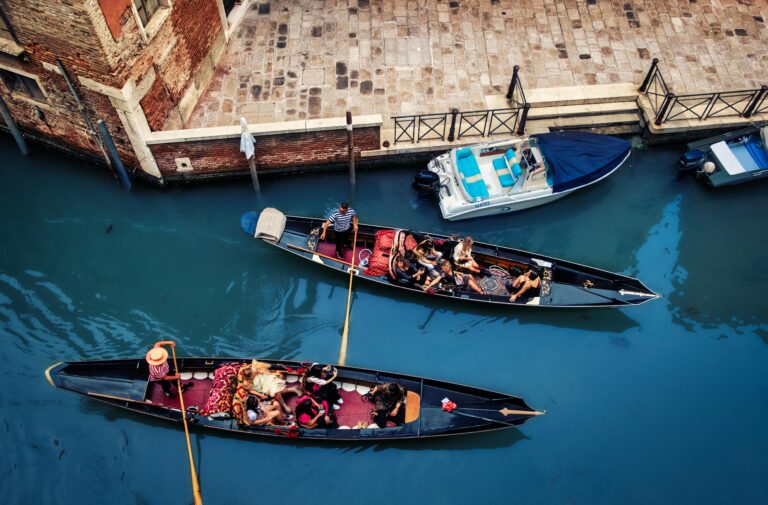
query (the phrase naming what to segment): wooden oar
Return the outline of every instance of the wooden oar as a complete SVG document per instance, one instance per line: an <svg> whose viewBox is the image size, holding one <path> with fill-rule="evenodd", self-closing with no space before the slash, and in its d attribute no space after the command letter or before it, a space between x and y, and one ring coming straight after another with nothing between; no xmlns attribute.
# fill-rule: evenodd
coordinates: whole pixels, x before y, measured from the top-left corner
<svg viewBox="0 0 768 505"><path fill-rule="evenodd" d="M188 428L186 417L186 412L183 397L182 386L180 377L177 378L177 390L179 395L180 405L187 446L193 492L194 505L202 505L202 499L199 486L192 453ZM180 374L175 353L175 346L171 344L171 348L175 372L178 377Z"/></svg>
<svg viewBox="0 0 768 505"><path fill-rule="evenodd" d="M349 268L349 277L348 296L347 300L345 322L342 337L342 341L338 363L343 366L345 363L347 350L348 338L349 321L351 305L352 287L353 279L355 270L354 265ZM355 228L353 237L352 256L352 262L354 263L355 254L356 248L357 228Z"/></svg>
<svg viewBox="0 0 768 505"><path fill-rule="evenodd" d="M317 255L324 258L352 267L354 267L353 264L332 256L326 255L322 253L297 246L291 244L287 244L287 247L293 249Z"/></svg>

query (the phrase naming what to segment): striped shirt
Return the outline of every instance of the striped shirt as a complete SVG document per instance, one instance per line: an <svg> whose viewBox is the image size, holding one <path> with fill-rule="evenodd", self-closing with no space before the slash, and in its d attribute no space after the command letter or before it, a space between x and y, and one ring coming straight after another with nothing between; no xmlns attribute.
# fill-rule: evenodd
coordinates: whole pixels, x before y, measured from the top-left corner
<svg viewBox="0 0 768 505"><path fill-rule="evenodd" d="M347 209L346 213L342 214L339 209L337 209L331 213L328 219L333 225L335 231L341 232L346 231L350 229L352 219L356 214L354 210L351 207Z"/></svg>
<svg viewBox="0 0 768 505"><path fill-rule="evenodd" d="M168 375L169 369L169 365L167 361L160 365L154 366L156 365L149 365L149 380L153 381L157 381Z"/></svg>

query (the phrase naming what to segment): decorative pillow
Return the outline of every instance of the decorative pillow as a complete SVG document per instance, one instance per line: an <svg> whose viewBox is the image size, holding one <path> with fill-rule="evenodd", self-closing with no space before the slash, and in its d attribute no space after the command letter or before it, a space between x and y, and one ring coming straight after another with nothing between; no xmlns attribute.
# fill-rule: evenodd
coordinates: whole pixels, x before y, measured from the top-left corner
<svg viewBox="0 0 768 505"><path fill-rule="evenodd" d="M394 242L395 230L378 230L375 235L375 244L377 249L382 249L388 251L392 248L393 242Z"/></svg>
<svg viewBox="0 0 768 505"><path fill-rule="evenodd" d="M229 412L231 408L233 394L236 386L233 382L236 381L237 374L242 365L241 363L228 363L221 366L215 370L213 382L208 398L204 407L200 410L200 414L205 416L217 413Z"/></svg>
<svg viewBox="0 0 768 505"><path fill-rule="evenodd" d="M389 272L389 258L390 250L383 250L377 247L369 259L368 267L364 273L370 276L380 276Z"/></svg>

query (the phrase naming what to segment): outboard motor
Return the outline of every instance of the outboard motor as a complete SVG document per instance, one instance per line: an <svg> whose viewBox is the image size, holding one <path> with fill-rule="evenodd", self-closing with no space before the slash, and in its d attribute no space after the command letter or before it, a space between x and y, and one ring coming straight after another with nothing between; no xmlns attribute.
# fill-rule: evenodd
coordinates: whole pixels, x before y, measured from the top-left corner
<svg viewBox="0 0 768 505"><path fill-rule="evenodd" d="M413 187L423 196L436 196L440 189L440 179L438 174L429 170L421 170L414 177Z"/></svg>
<svg viewBox="0 0 768 505"><path fill-rule="evenodd" d="M694 149L683 154L678 163L678 172L679 174L692 172L701 169L702 166L706 159L706 153L698 149Z"/></svg>

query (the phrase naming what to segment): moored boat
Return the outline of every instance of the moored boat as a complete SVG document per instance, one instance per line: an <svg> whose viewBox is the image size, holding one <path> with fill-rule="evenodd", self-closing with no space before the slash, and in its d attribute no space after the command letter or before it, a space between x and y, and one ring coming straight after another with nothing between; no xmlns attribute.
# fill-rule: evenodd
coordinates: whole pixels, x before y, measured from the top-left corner
<svg viewBox="0 0 768 505"><path fill-rule="evenodd" d="M737 184L768 177L768 125L761 128L753 127L742 129L687 144L688 150L679 161L678 170L682 172L694 171L710 185L716 187Z"/></svg>
<svg viewBox="0 0 768 505"><path fill-rule="evenodd" d="M348 250L342 259L335 256L333 243L319 240L320 229L325 219L286 216L276 209L268 208L260 213L250 212L241 217L241 226L246 233L269 244L325 267L347 273L354 264L354 276L375 283L433 297L517 307L615 307L637 305L659 297L639 280L619 274L543 255L491 244L475 242L473 248L475 260L486 272L482 275L472 274L474 280L481 287L484 293L443 285L435 290L424 291L420 287L400 283L395 280L394 263L398 257L407 255L423 237L429 237L445 252L444 257L448 258L457 243L452 237L364 224L359 225L355 256ZM511 284L516 277L530 270L535 271L540 279L539 287L517 300L510 302ZM332 240L333 230L329 228L327 238Z"/></svg>
<svg viewBox="0 0 768 505"><path fill-rule="evenodd" d="M507 213L549 203L577 190L597 182L617 170L629 157L632 145L624 140L605 135L576 131L541 134L508 140L456 148L433 159L428 166L428 171L422 171L416 178L415 187L436 193L444 219L456 220Z"/></svg>
<svg viewBox="0 0 768 505"><path fill-rule="evenodd" d="M178 362L183 384L195 384L183 393L189 425L228 432L271 437L283 437L312 440L366 441L425 438L473 433L518 426L541 413L533 409L521 398L463 385L408 375L339 365L335 383L344 402L335 413L340 428L304 428L279 425L243 426L236 421L222 396L229 390L231 403L230 371L251 363L251 359L209 358L179 358ZM143 359L128 359L56 363L45 371L46 378L55 387L78 393L93 399L137 413L180 423L182 419L179 399L166 397L158 383L149 380L148 363ZM385 427L371 427L370 411L373 405L364 398L374 385L394 381L406 389L405 422L400 425L389 424ZM296 385L306 364L291 361L259 360L282 373L288 386ZM288 403L295 402L295 395Z"/></svg>

